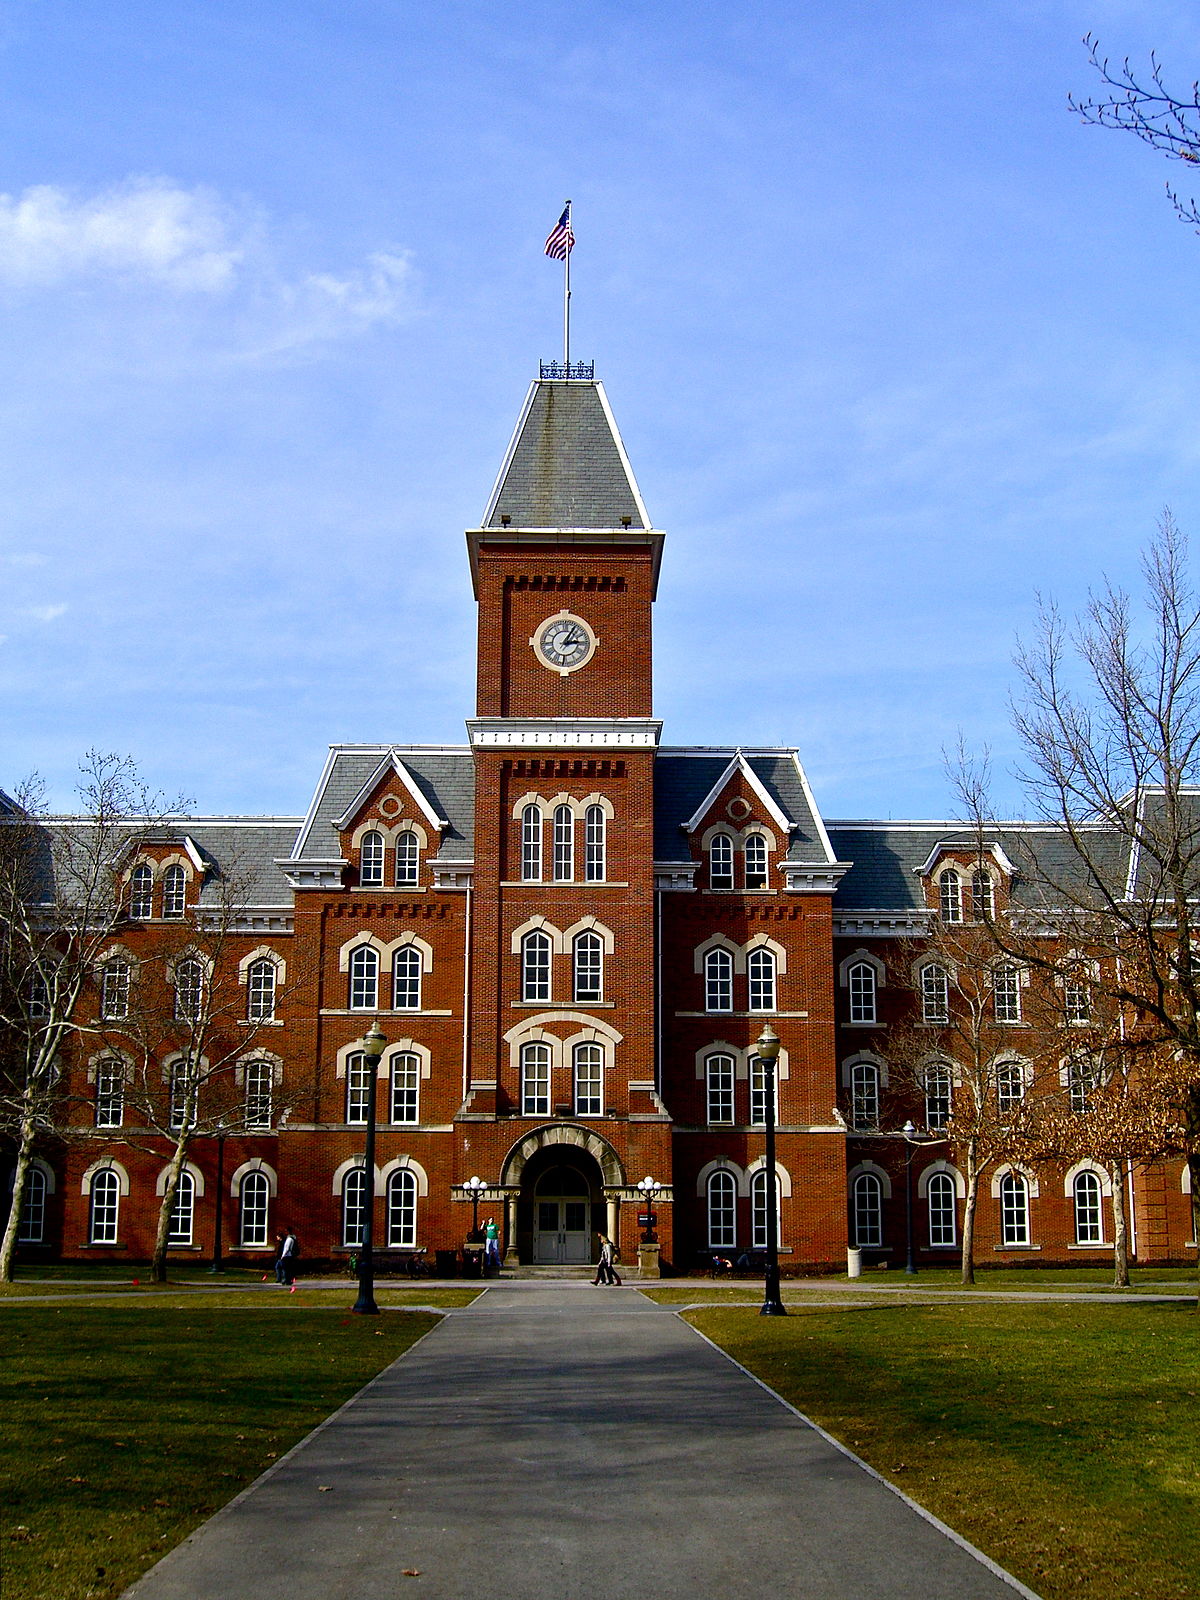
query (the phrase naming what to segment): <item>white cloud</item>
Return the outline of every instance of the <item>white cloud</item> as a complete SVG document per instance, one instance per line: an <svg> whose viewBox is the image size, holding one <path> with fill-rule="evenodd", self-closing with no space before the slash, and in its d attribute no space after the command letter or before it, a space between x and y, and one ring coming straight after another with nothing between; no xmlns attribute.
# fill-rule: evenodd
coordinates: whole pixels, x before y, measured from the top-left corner
<svg viewBox="0 0 1200 1600"><path fill-rule="evenodd" d="M215 196L203 189L185 190L164 179L134 179L90 197L77 198L52 185L32 186L17 196L0 193L0 282L16 287L45 286L73 278L112 276L146 280L184 291L216 292L231 285L244 249L230 237L228 223Z"/></svg>
<svg viewBox="0 0 1200 1600"><path fill-rule="evenodd" d="M56 620L67 612L69 608L65 602L27 607L25 614L35 620L46 623Z"/></svg>

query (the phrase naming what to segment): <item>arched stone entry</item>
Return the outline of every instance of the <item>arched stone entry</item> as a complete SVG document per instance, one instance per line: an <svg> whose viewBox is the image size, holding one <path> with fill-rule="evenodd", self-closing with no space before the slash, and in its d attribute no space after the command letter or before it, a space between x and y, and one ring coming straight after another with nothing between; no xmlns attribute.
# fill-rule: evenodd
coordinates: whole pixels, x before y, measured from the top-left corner
<svg viewBox="0 0 1200 1600"><path fill-rule="evenodd" d="M560 1123L532 1131L512 1146L501 1168L501 1182L509 1199L508 1258L527 1265L585 1265L596 1260L597 1233L614 1231L613 1215L624 1180L623 1166L609 1142L586 1128Z"/></svg>

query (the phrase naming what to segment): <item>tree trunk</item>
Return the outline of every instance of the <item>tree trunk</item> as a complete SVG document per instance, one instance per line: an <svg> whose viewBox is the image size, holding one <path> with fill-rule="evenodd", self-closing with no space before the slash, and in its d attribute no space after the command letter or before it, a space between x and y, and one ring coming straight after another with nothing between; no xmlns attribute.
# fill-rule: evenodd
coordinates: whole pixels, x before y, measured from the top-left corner
<svg viewBox="0 0 1200 1600"><path fill-rule="evenodd" d="M1128 1227L1122 1169L1120 1162L1115 1162L1108 1168L1112 1186L1112 1205L1114 1232L1114 1287L1129 1287Z"/></svg>
<svg viewBox="0 0 1200 1600"><path fill-rule="evenodd" d="M14 1261L28 1173L32 1158L34 1143L34 1126L32 1120L27 1118L22 1121L18 1145L9 1212L0 1244L0 1284L13 1282Z"/></svg>
<svg viewBox="0 0 1200 1600"><path fill-rule="evenodd" d="M1200 1153L1193 1153L1188 1155L1188 1163L1191 1192L1192 1241L1200 1240ZM1197 1294L1196 1309L1200 1312L1200 1293ZM1200 1270L1200 1247L1197 1251L1198 1263L1198 1270Z"/></svg>
<svg viewBox="0 0 1200 1600"><path fill-rule="evenodd" d="M171 1215L189 1143L189 1134L185 1131L179 1135L171 1160L157 1223L156 1238L151 1261L150 1277L152 1282L164 1284L167 1280L167 1245Z"/></svg>
<svg viewBox="0 0 1200 1600"><path fill-rule="evenodd" d="M972 1142L968 1142L967 1155L967 1192L964 1209L962 1244L962 1265L961 1280L964 1285L973 1285L975 1281L973 1254L975 1218L978 1194L979 1176L977 1160Z"/></svg>

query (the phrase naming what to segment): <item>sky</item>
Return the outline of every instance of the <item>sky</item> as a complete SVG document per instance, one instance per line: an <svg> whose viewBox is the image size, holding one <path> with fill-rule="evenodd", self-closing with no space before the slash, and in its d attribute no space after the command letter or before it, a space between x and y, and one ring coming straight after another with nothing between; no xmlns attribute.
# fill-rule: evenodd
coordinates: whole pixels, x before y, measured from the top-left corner
<svg viewBox="0 0 1200 1600"><path fill-rule="evenodd" d="M1040 593L1074 613L1102 579L1137 588L1140 553L1165 505L1200 541L1200 238L1177 220L1163 190L1189 176L1130 137L1081 125L1065 101L1098 88L1080 38L1144 64L1153 48L1180 89L1200 75L1200 13L1193 4L1006 0L725 0L438 0L0 0L0 786L40 773L53 804L68 807L80 758L89 747L131 754L151 787L207 813L303 813L332 741L461 743L474 700L474 611L462 533L479 520L530 379L561 347L561 271L541 250L566 196L574 201L572 356L597 362L654 524L668 533L656 616L656 708L669 744L795 744L827 818L952 816L944 749L991 750L998 809L1021 813L1009 716L1014 641L1030 632Z"/></svg>

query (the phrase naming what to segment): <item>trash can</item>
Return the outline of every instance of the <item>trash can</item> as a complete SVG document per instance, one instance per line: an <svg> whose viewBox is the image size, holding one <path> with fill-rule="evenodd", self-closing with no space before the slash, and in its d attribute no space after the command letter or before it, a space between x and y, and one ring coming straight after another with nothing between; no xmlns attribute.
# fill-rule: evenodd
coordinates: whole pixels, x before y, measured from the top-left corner
<svg viewBox="0 0 1200 1600"><path fill-rule="evenodd" d="M862 1268L862 1253L860 1248L854 1247L847 1247L847 1276L851 1279L861 1278Z"/></svg>
<svg viewBox="0 0 1200 1600"><path fill-rule="evenodd" d="M452 1250L439 1249L435 1251L436 1272L437 1278L453 1278L458 1276L458 1251Z"/></svg>

